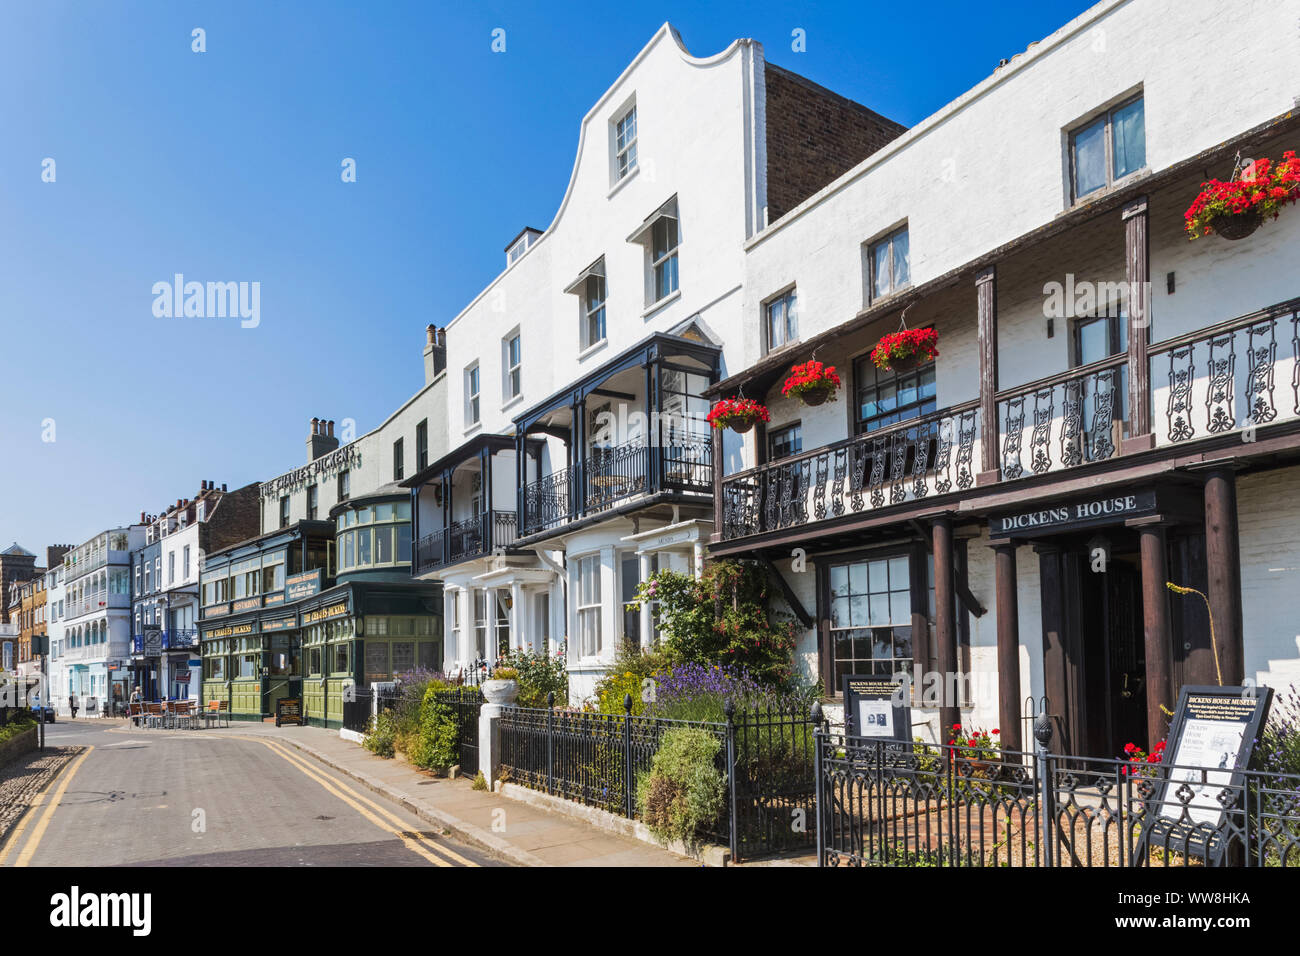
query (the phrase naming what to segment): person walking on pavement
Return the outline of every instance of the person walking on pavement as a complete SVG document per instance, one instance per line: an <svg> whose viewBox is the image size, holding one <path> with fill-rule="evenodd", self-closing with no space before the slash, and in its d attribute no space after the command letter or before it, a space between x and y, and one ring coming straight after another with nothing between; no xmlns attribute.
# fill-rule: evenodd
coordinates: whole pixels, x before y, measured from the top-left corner
<svg viewBox="0 0 1300 956"><path fill-rule="evenodd" d="M76 720L77 713L79 706L78 698L75 694L71 694L68 699L69 707L72 719Z"/></svg>

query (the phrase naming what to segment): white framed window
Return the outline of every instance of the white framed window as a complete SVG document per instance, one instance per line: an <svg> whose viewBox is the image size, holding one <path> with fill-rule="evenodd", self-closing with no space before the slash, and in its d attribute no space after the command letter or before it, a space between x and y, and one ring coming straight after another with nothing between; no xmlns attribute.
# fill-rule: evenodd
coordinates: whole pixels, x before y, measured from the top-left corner
<svg viewBox="0 0 1300 956"><path fill-rule="evenodd" d="M183 571L184 579L189 580L191 572L191 547L187 544L183 549Z"/></svg>
<svg viewBox="0 0 1300 956"><path fill-rule="evenodd" d="M601 562L598 553L577 559L577 599L576 606L579 652L582 657L600 656L602 646L601 623Z"/></svg>
<svg viewBox="0 0 1300 956"><path fill-rule="evenodd" d="M769 350L778 348L798 339L797 295L795 289L791 289L768 301L765 306L767 345Z"/></svg>
<svg viewBox="0 0 1300 956"><path fill-rule="evenodd" d="M615 122L613 130L614 166L614 182L618 183L637 168L637 114L635 102L623 112Z"/></svg>
<svg viewBox="0 0 1300 956"><path fill-rule="evenodd" d="M169 551L168 570L168 585L174 584L175 580L176 560L176 555L174 551Z"/></svg>
<svg viewBox="0 0 1300 956"><path fill-rule="evenodd" d="M504 337L502 346L503 356L503 400L508 401L519 396L522 390L521 351L521 335L518 328Z"/></svg>
<svg viewBox="0 0 1300 956"><path fill-rule="evenodd" d="M486 590L476 588L473 592L474 608L475 650L475 659L483 659L487 658L488 620L488 603Z"/></svg>
<svg viewBox="0 0 1300 956"><path fill-rule="evenodd" d="M514 243L507 252L508 265L513 263L522 256L527 249L529 244L526 235Z"/></svg>
<svg viewBox="0 0 1300 956"><path fill-rule="evenodd" d="M606 338L606 278L602 275L592 274L587 276L584 284L583 305L584 320L582 346L586 348L596 345Z"/></svg>
<svg viewBox="0 0 1300 956"><path fill-rule="evenodd" d="M464 374L465 425L469 427L478 424L480 420L480 382L479 365L476 361L474 364L466 368Z"/></svg>
<svg viewBox="0 0 1300 956"><path fill-rule="evenodd" d="M1068 139L1071 182L1071 200L1076 200L1109 186L1146 166L1144 108L1143 96L1139 94L1087 121L1070 132Z"/></svg>
<svg viewBox="0 0 1300 956"><path fill-rule="evenodd" d="M874 301L908 286L911 282L910 271L910 246L908 230L905 226L870 244L867 264L870 271L870 300Z"/></svg>
<svg viewBox="0 0 1300 956"><path fill-rule="evenodd" d="M678 290L678 258L679 236L678 219L674 216L661 216L652 226L651 261L653 302L661 301Z"/></svg>

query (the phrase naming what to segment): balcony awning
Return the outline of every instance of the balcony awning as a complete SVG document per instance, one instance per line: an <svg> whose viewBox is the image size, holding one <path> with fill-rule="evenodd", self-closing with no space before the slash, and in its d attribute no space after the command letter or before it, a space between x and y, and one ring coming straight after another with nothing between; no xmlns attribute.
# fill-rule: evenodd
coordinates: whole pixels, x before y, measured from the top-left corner
<svg viewBox="0 0 1300 956"><path fill-rule="evenodd" d="M591 276L598 276L602 278L606 276L604 256L603 255L580 272L577 278L563 290L567 294L583 294L586 280Z"/></svg>

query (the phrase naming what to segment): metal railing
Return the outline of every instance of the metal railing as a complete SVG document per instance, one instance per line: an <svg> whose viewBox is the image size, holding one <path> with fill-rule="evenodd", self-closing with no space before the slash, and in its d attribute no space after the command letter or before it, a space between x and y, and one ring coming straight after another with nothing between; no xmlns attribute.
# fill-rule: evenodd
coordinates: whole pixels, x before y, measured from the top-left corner
<svg viewBox="0 0 1300 956"><path fill-rule="evenodd" d="M723 540L803 525L973 487L980 457L979 446L983 439L978 403L970 402L751 469L726 478L723 483L722 532Z"/></svg>
<svg viewBox="0 0 1300 956"><path fill-rule="evenodd" d="M680 440L671 438L659 446L638 441L608 448L593 448L575 467L561 469L524 485L522 495L524 513L520 533L525 536L559 527L586 515L600 512L639 495L661 491L706 495L712 492L712 438L708 436L684 436Z"/></svg>
<svg viewBox="0 0 1300 956"><path fill-rule="evenodd" d="M473 558L492 554L498 548L512 548L517 537L515 512L490 510L421 537L415 544L415 570L417 574L426 572Z"/></svg>
<svg viewBox="0 0 1300 956"><path fill-rule="evenodd" d="M1046 473L1111 458L1118 454L1122 439L1127 436L1127 363L1123 356L1114 357L1000 393L997 398L1001 478L1008 480Z"/></svg>
<svg viewBox="0 0 1300 956"><path fill-rule="evenodd" d="M961 746L914 744L818 732L816 750L819 865L1097 867L1225 865L1300 866L1300 775L1145 764L1119 760L1007 751L975 752Z"/></svg>
<svg viewBox="0 0 1300 956"><path fill-rule="evenodd" d="M1157 446L1171 445L1300 417L1300 300L1293 300L1228 322L1151 346L1148 353L1152 394L1153 425Z"/></svg>
<svg viewBox="0 0 1300 956"><path fill-rule="evenodd" d="M736 861L812 844L814 824L814 723L804 714L778 709L733 713L726 722L683 721L649 716L617 715L538 708L507 707L500 718L501 765L508 781L631 819L641 818L636 795L638 780L650 770L664 734L677 727L702 730L719 741L716 769L726 778L726 809L699 837L729 847Z"/></svg>
<svg viewBox="0 0 1300 956"><path fill-rule="evenodd" d="M440 706L447 708L454 718L456 729L456 763L461 767L462 773L474 776L480 769L479 726L480 711L486 699L478 688L461 687L435 692L435 699Z"/></svg>

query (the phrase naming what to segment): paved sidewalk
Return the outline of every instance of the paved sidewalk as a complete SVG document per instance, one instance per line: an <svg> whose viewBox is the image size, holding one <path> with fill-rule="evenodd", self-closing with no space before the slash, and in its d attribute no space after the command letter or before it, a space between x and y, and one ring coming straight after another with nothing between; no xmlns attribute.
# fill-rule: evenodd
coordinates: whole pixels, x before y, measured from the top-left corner
<svg viewBox="0 0 1300 956"><path fill-rule="evenodd" d="M194 733L205 733L268 736L297 748L410 810L416 815L482 847L509 862L527 866L699 866L697 862L644 842L590 827L579 821L493 793L473 790L469 778L451 780L425 774L402 760L379 758L358 745L340 738L337 731L314 727L275 727L271 724L233 722L229 727Z"/></svg>

